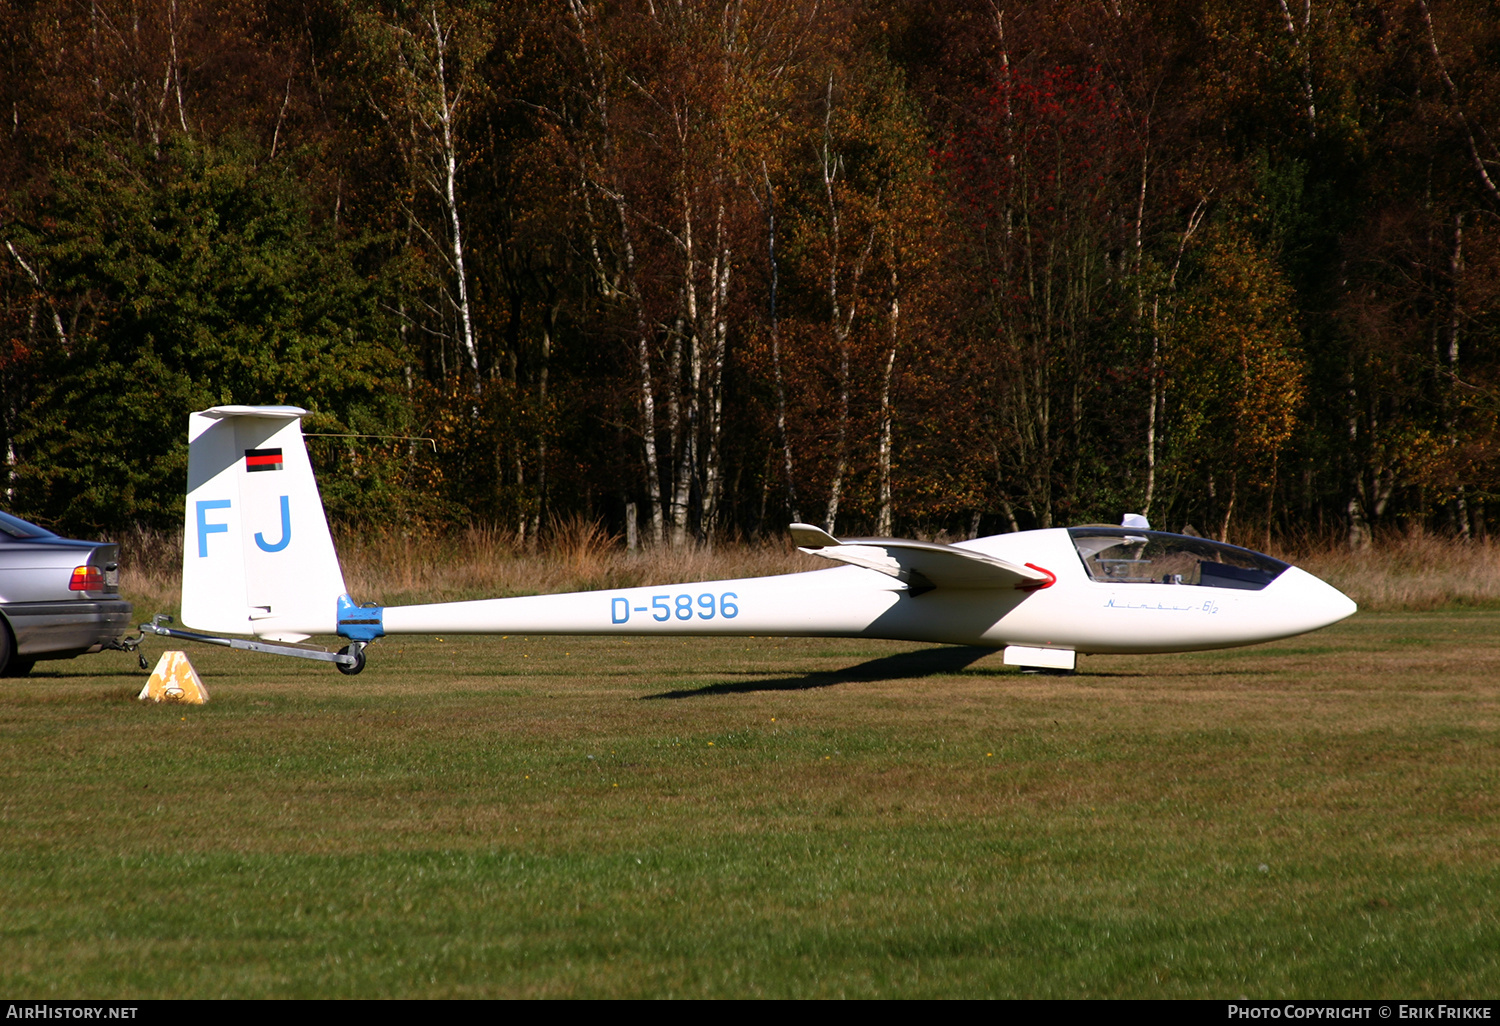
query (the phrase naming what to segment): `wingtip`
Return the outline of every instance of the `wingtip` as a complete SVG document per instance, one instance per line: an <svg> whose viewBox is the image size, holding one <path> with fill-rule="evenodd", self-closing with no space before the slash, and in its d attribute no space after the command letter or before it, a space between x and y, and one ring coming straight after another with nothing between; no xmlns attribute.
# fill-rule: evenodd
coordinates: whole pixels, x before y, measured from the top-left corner
<svg viewBox="0 0 1500 1026"><path fill-rule="evenodd" d="M842 544L835 537L817 526L799 523L789 524L789 529L794 544L800 548L809 549L815 549Z"/></svg>

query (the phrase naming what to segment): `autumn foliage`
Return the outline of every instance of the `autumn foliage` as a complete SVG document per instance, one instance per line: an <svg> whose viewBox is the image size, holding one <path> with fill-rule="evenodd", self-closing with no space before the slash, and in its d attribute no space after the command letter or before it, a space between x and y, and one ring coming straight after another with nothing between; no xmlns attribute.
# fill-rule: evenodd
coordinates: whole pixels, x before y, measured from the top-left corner
<svg viewBox="0 0 1500 1026"><path fill-rule="evenodd" d="M875 2L452 2L105 0L1 6L8 141L0 150L0 366L7 508L72 532L170 526L178 518L186 412L219 402L302 404L329 507L340 520L401 532L488 526L528 543L566 523L675 548L776 534L794 517L846 534L996 531L1148 514L1155 523L1262 544L1269 535L1367 542L1380 530L1412 526L1465 538L1488 534L1500 472L1497 384L1500 26L1473 0L1283 4Z"/></svg>

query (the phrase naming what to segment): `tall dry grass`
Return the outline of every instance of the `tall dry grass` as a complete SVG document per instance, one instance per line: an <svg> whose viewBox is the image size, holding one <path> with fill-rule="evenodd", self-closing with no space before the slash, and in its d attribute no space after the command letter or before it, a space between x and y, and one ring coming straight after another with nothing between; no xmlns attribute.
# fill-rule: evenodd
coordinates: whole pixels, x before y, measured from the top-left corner
<svg viewBox="0 0 1500 1026"><path fill-rule="evenodd" d="M825 562L796 552L788 540L760 545L722 544L712 548L626 550L620 540L607 534L598 524L578 517L555 523L540 545L534 548L519 544L512 533L491 528L472 528L447 538L345 534L339 544L348 586L359 599L389 604L497 597L581 590L610 589L697 580L713 580L784 573L820 567Z"/></svg>
<svg viewBox="0 0 1500 1026"><path fill-rule="evenodd" d="M1327 545L1290 550L1282 556L1345 592L1366 611L1423 611L1458 608L1500 608L1500 546L1490 540L1461 541L1413 531L1382 537L1368 550L1354 551L1340 545Z"/></svg>
<svg viewBox="0 0 1500 1026"><path fill-rule="evenodd" d="M477 527L444 537L338 530L336 537L349 589L359 600L393 605L761 576L826 567L824 561L798 553L785 538L759 544L727 543L708 549L646 549L632 553L595 523L576 517L555 523L540 545L527 547L506 531ZM1470 607L1500 608L1500 546L1487 540L1466 543L1415 532L1382 537L1372 549L1357 552L1335 545L1279 545L1276 553L1338 587L1368 611L1416 611ZM134 602L142 618L157 612L176 613L179 604L182 533L135 530L121 536L122 592Z"/></svg>
<svg viewBox="0 0 1500 1026"><path fill-rule="evenodd" d="M759 544L723 543L709 548L626 550L621 540L606 533L598 524L578 517L555 522L538 546L520 544L512 532L481 526L441 536L335 529L335 537L349 592L361 601L390 605L500 597L772 575L826 567L827 562L799 553L787 539ZM157 612L176 613L180 604L182 532L133 530L116 539L121 547L121 590L143 618Z"/></svg>
<svg viewBox="0 0 1500 1026"><path fill-rule="evenodd" d="M178 614L180 604L183 530L163 531L136 527L110 539L120 546L120 593L134 603L136 619L143 621L158 613Z"/></svg>

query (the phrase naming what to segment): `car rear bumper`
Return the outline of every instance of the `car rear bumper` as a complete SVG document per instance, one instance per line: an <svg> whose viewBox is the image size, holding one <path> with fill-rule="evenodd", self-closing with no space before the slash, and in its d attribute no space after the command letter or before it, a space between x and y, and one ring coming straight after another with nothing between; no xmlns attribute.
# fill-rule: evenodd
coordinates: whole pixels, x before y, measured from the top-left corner
<svg viewBox="0 0 1500 1026"><path fill-rule="evenodd" d="M133 606L126 600L75 601L11 603L0 605L0 613L9 623L15 639L17 655L30 658L64 658L97 650L108 641L118 638L130 629Z"/></svg>

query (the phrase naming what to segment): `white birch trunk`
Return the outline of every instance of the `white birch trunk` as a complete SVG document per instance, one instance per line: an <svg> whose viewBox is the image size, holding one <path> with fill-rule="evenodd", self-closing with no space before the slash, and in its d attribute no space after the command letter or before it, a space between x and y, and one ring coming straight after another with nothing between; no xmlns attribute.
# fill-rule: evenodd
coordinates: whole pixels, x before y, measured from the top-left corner
<svg viewBox="0 0 1500 1026"><path fill-rule="evenodd" d="M767 219L767 239L769 270L769 313L774 385L776 401L776 422L779 441L782 451L788 509L793 522L801 522L802 518L796 496L793 453L787 428L786 395L781 358L778 309L779 265L776 248L777 230L774 195L766 163L762 161L763 180L765 184Z"/></svg>
<svg viewBox="0 0 1500 1026"><path fill-rule="evenodd" d="M1487 163L1480 151L1472 129L1467 118L1455 84L1449 74L1438 46L1430 12L1425 0L1417 0L1417 6L1421 13L1427 32L1429 48L1465 137L1472 165L1482 185L1496 203L1500 203L1500 189L1489 175ZM1491 158L1495 157L1494 147L1491 141Z"/></svg>
<svg viewBox="0 0 1500 1026"><path fill-rule="evenodd" d="M891 275L892 294L890 310L890 336L882 380L880 403L880 430L878 456L879 474L879 509L876 534L882 537L893 537L892 469L893 434L892 383L898 345L898 328L900 309L897 288L897 275L893 265Z"/></svg>
<svg viewBox="0 0 1500 1026"><path fill-rule="evenodd" d="M833 97L830 76L825 99L824 139L821 154L821 172L829 218L830 248L828 290L834 341L839 353L839 387L838 428L835 444L835 462L824 520L824 530L834 534L848 463L848 439L852 390L850 340L858 305L858 289L864 266L874 242L875 231L872 227L863 250L851 272L847 308L841 305L840 267L842 220L835 188L843 172L842 156L832 153L831 124ZM879 193L874 200L878 206Z"/></svg>
<svg viewBox="0 0 1500 1026"><path fill-rule="evenodd" d="M832 80L830 76L826 92L824 137L821 155L821 172L829 215L830 253L828 276L828 289L834 340L840 352L838 431L835 446L835 462L824 519L824 530L834 533L842 491L846 460L845 446L847 437L849 405L849 355L839 300L840 214L833 189L841 169L841 163L831 152Z"/></svg>
<svg viewBox="0 0 1500 1026"><path fill-rule="evenodd" d="M1447 329L1445 361L1448 378L1445 416L1450 446L1456 448L1458 444L1457 417L1455 412L1459 367L1459 348L1461 308L1459 291L1463 268L1464 213L1455 214L1453 244L1450 256L1450 309ZM1464 484L1460 482L1455 490L1454 507L1457 533L1461 540L1468 542L1471 537L1467 498Z"/></svg>
<svg viewBox="0 0 1500 1026"><path fill-rule="evenodd" d="M725 239L725 206L721 195L716 216L716 238L711 308L709 320L711 338L705 394L704 448L702 466L702 518L701 533L706 544L711 547L717 524L721 486L720 469L720 451L724 368L726 363L728 331L727 318L731 263L731 251Z"/></svg>
<svg viewBox="0 0 1500 1026"><path fill-rule="evenodd" d="M683 295L685 310L672 340L673 356L671 364L672 396L671 422L672 440L677 459L670 513L671 546L678 549L686 544L691 486L696 468L699 388L701 379L701 342L699 338L696 245L693 229L693 213L688 193L689 185L684 180L682 198L683 232L681 237L684 260ZM683 384L681 365L685 349L688 366L687 382ZM679 389L685 394L680 407L678 398Z"/></svg>
<svg viewBox="0 0 1500 1026"><path fill-rule="evenodd" d="M478 343L473 324L463 245L463 233L458 196L458 170L457 147L454 122L460 97L456 96L450 101L447 82L446 63L447 35L443 32L435 6L429 10L429 24L433 35L438 120L441 128L440 170L441 174L441 194L449 221L451 259L457 292L456 305L460 320L460 337L473 378L473 388L477 396L480 389L480 373Z"/></svg>
<svg viewBox="0 0 1500 1026"><path fill-rule="evenodd" d="M655 401L650 356L650 334L643 300L636 282L634 253L624 201L622 195L615 201L619 219L628 290L636 311L636 351L641 399L643 453L646 465L647 488L653 544L660 546L665 542L665 526L663 517L660 474L655 427Z"/></svg>
<svg viewBox="0 0 1500 1026"><path fill-rule="evenodd" d="M1305 113L1307 118L1309 139L1316 141L1316 124L1317 116L1312 79L1310 40L1311 0L1305 0L1300 34L1286 0L1278 0L1284 17L1286 29L1299 55L1300 73Z"/></svg>
<svg viewBox="0 0 1500 1026"><path fill-rule="evenodd" d="M1154 296L1152 308L1150 376L1149 387L1150 392L1147 433L1147 482L1141 514L1149 517L1154 498L1159 410L1163 409L1166 401L1166 389L1161 372L1161 319L1160 314L1161 294ZM1204 197L1195 207L1183 232L1167 287L1169 295L1175 290L1175 284L1188 243L1207 213L1208 201Z"/></svg>
<svg viewBox="0 0 1500 1026"><path fill-rule="evenodd" d="M52 323L64 352L71 351L71 343L57 308L45 291L37 270L23 259L10 240L6 240L6 247L27 278L38 291L38 293L48 305L51 315Z"/></svg>
<svg viewBox="0 0 1500 1026"><path fill-rule="evenodd" d="M563 118L564 124L579 134L574 141L577 149L579 184L586 215L591 266L602 295L609 300L626 300L635 312L634 354L638 376L640 426L651 542L660 547L666 540L656 428L656 404L651 357L651 335L642 294L635 277L636 261L626 198L616 169L608 167L607 155L614 150L607 81L599 46L591 31L593 12L584 0L567 0L568 11L574 26L588 86L588 103L598 135L591 144L591 131L582 123ZM607 268L604 249L593 226L591 194L596 190L612 200L621 244L614 269Z"/></svg>

